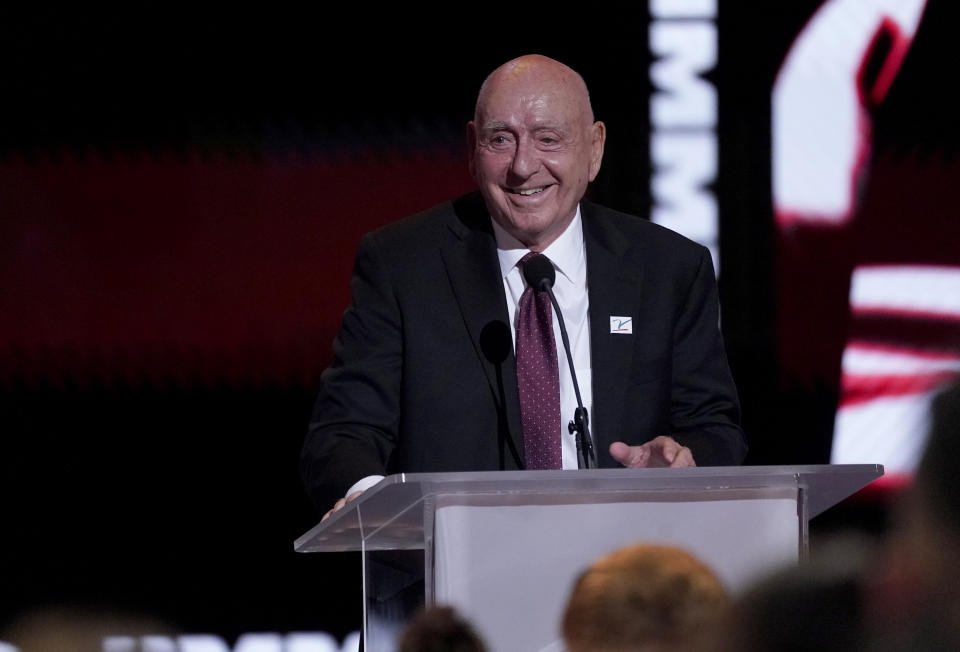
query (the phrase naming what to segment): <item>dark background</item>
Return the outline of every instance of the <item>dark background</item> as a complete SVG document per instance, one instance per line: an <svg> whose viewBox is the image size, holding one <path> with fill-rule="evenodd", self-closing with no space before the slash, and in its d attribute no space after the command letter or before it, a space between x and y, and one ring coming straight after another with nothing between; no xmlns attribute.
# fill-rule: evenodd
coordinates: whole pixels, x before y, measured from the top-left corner
<svg viewBox="0 0 960 652"><path fill-rule="evenodd" d="M275 4L257 9L139 3L116 9L42 7L0 10L0 493L2 500L0 621L37 606L80 605L158 616L185 632L216 632L229 640L246 631L326 630L339 637L360 626L359 562L354 555L295 555L291 543L318 520L297 476L297 460L312 403L347 296L353 252L363 232L471 189L462 137L478 87L489 70L515 56L535 50L567 62L587 78L596 115L608 125L608 150L592 199L642 216L649 213L648 20L643 3L615 3L578 12L448 14L410 7L353 9ZM720 172L714 189L720 202L723 328L743 407L753 464L827 463L843 325L819 346L827 362L819 373L793 376L779 355L778 272L770 193L770 87L790 40L820 2L719 3L719 65L709 76L718 88ZM884 115L888 125L916 124L916 92L897 79ZM904 67L924 89L942 52L911 52ZM883 511L860 503L832 519L877 529Z"/></svg>

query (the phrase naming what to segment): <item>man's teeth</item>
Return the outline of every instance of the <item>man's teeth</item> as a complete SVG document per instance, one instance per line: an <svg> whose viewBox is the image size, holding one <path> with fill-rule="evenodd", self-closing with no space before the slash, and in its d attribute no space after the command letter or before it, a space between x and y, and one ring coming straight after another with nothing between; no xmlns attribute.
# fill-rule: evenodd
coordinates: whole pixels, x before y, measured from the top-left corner
<svg viewBox="0 0 960 652"><path fill-rule="evenodd" d="M543 191L544 188L535 188L527 190L519 190L519 194L526 196L536 194Z"/></svg>

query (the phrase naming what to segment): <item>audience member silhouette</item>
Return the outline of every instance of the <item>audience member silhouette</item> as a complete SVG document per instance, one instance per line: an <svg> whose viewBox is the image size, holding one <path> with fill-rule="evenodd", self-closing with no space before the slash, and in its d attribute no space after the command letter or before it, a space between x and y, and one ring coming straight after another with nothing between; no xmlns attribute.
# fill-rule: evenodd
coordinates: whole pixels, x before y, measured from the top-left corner
<svg viewBox="0 0 960 652"><path fill-rule="evenodd" d="M399 652L486 652L485 644L471 625L454 608L447 606L437 606L422 610L412 619L403 632L399 647Z"/></svg>
<svg viewBox="0 0 960 652"><path fill-rule="evenodd" d="M684 550L664 545L639 544L613 552L591 565L576 582L563 617L563 636L569 652L669 652L697 650L714 637L730 603L728 593L716 575L704 563Z"/></svg>
<svg viewBox="0 0 960 652"><path fill-rule="evenodd" d="M960 508L960 384L954 384L937 396L932 404L930 426L926 447L917 471L913 488L895 510L894 525L870 586L870 631L875 634L871 649L879 651L908 649L939 650L960 650Z"/></svg>

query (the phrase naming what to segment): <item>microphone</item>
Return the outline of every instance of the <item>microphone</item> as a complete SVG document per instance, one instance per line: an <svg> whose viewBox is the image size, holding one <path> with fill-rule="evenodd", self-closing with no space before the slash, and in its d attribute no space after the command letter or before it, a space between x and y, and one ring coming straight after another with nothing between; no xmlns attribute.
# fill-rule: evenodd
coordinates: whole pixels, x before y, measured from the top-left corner
<svg viewBox="0 0 960 652"><path fill-rule="evenodd" d="M574 419L568 423L568 432L575 435L579 468L596 468L596 460L589 428L589 415L583 406L567 332L561 310L552 289L556 276L554 266L547 257L541 254L537 254L526 261L523 266L523 275L529 286L537 290L547 291L557 316L561 337L572 379L578 407L575 409Z"/></svg>
<svg viewBox="0 0 960 652"><path fill-rule="evenodd" d="M529 286L541 291L545 290L550 292L552 297L552 288L554 284L556 273L552 264L548 258L541 254L537 254L526 261L523 266L523 274L525 279Z"/></svg>

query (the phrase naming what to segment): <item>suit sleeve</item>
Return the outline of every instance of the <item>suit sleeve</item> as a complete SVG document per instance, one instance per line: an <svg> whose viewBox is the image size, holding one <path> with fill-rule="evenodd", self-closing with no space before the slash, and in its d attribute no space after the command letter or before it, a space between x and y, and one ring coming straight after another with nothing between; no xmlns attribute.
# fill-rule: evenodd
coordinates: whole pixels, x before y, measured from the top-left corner
<svg viewBox="0 0 960 652"><path fill-rule="evenodd" d="M401 313L392 285L392 278L384 256L373 234L364 237L358 250L351 282L352 302L345 312L340 329L333 343L333 361L321 376L322 386L316 402L301 456L301 475L311 499L320 511L325 511L356 482L365 476L386 474L386 466L397 439L400 410L402 343Z"/></svg>
<svg viewBox="0 0 960 652"><path fill-rule="evenodd" d="M742 463L747 451L744 435L739 425L739 400L729 368L719 327L719 301L712 261L708 250L703 249L697 269L675 321L673 355L673 373L671 395L671 436L692 450L696 463L701 466L731 465Z"/></svg>

